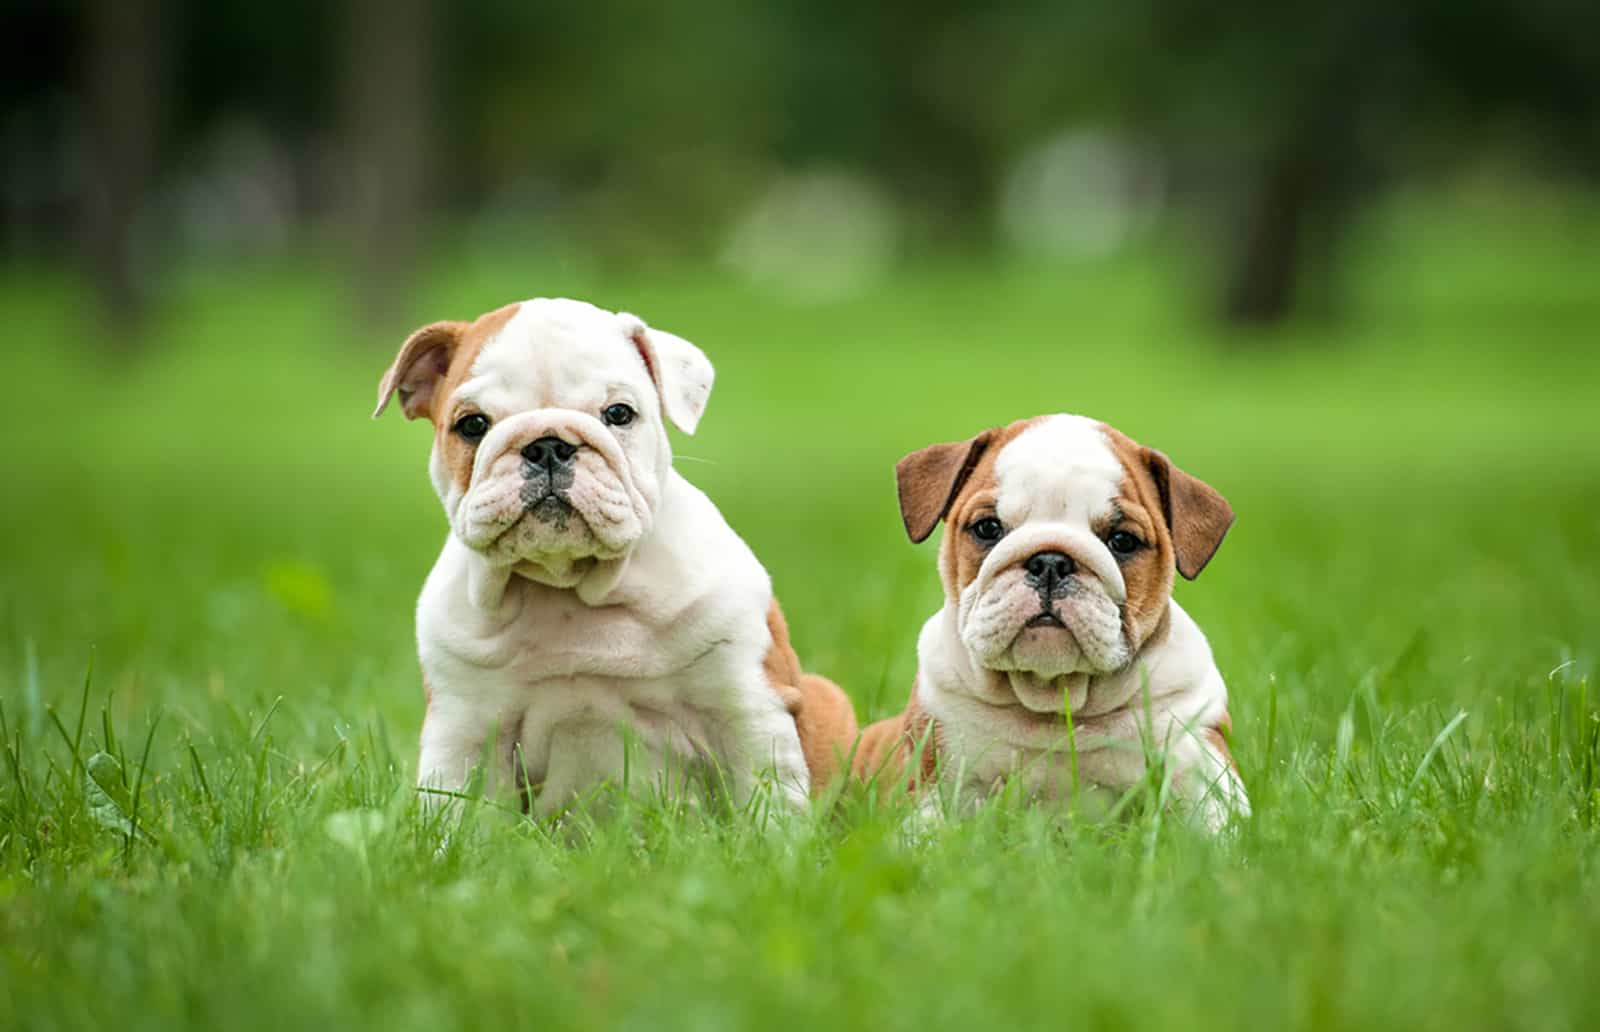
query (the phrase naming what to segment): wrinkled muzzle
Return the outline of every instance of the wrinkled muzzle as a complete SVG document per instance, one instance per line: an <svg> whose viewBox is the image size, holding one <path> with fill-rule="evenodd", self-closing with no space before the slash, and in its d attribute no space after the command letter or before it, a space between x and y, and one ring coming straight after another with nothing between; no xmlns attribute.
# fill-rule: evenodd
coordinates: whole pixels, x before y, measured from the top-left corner
<svg viewBox="0 0 1600 1032"><path fill-rule="evenodd" d="M988 670L1018 671L1049 678L1072 673L1108 673L1124 668L1131 656L1121 617L1127 592L1120 568L1105 545L1086 530L1058 525L1019 528L1006 536L985 559L976 578L961 594L958 607L961 639L974 658ZM1049 563L1029 569L1029 561L1037 556L1061 557Z"/></svg>
<svg viewBox="0 0 1600 1032"><path fill-rule="evenodd" d="M609 559L623 555L649 530L656 499L643 493L618 442L597 418L571 410L550 409L525 413L500 421L479 444L468 488L451 519L456 533L465 544L497 562L514 563L523 560L598 558Z"/></svg>

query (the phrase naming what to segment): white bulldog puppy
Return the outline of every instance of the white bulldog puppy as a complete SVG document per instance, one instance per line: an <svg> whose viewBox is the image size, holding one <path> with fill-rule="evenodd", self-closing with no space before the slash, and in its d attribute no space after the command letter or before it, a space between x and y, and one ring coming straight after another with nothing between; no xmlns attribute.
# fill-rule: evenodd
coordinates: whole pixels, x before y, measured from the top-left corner
<svg viewBox="0 0 1600 1032"><path fill-rule="evenodd" d="M451 528L417 605L417 640L427 701L417 780L433 804L466 786L473 769L487 759L491 787L515 786L532 812L550 814L601 782L623 782L637 794L716 778L740 805L768 778L785 801L798 807L835 769L834 744L847 749L856 734L853 710L836 685L800 671L765 570L707 497L674 471L665 421L692 434L712 391L713 367L698 347L634 318L571 300L537 299L509 305L470 322L438 322L412 333L381 381L376 417L397 394L407 419L427 417L435 427L428 471Z"/></svg>
<svg viewBox="0 0 1600 1032"><path fill-rule="evenodd" d="M925 623L918 640L918 674L905 712L867 728L853 762L857 775L920 788L937 778L955 779L967 796L980 798L1013 777L1032 798L1061 798L1078 786L1122 791L1144 779L1149 758L1162 755L1176 796L1210 829L1248 811L1248 799L1225 740L1229 725L1226 690L1202 631L1171 597L1175 571L1192 580L1212 558L1235 516L1218 492L1107 425L1074 415L1051 415L986 431L967 441L934 445L909 455L897 467L901 514L912 541L926 540L942 518L946 525L938 557L946 604Z"/></svg>

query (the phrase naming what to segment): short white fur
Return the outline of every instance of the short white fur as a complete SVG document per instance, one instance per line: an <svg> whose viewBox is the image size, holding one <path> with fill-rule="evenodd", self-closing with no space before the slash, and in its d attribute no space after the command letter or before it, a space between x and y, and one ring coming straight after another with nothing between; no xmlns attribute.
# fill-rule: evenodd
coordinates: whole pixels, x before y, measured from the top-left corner
<svg viewBox="0 0 1600 1032"><path fill-rule="evenodd" d="M1208 828L1220 828L1230 815L1250 812L1246 793L1232 766L1201 731L1215 727L1226 711L1227 693L1203 632L1175 601L1168 599L1169 632L1131 657L1121 644L1120 609L1127 592L1116 559L1092 529L1111 513L1126 471L1100 424L1077 415L1042 418L1004 446L995 463L996 514L1008 533L987 555L974 582L926 622L919 637L917 698L942 729L942 758L947 768L957 771L968 798L980 798L1014 775L1031 794L1053 798L1064 793L1072 773L1062 712L1071 709L1077 776L1082 784L1124 790L1145 776L1147 743L1164 750L1174 789ZM1028 631L1024 626L1042 604L1018 569L1028 556L1047 548L1064 551L1079 565L1074 599L1064 600L1061 615L1071 633Z"/></svg>
<svg viewBox="0 0 1600 1032"><path fill-rule="evenodd" d="M673 470L658 388L639 352L638 336L657 334L637 319L573 301L528 300L484 348L445 411L468 406L494 421L479 446L467 489L456 486L437 447L430 462L431 477L453 528L417 602L418 655L431 696L421 739L418 780L420 787L458 793L485 754L494 786L523 785L540 814L556 811L601 783L629 777L629 788L643 795L715 768L741 804L767 778L793 807L806 801L809 779L793 719L764 675L771 587L765 570L707 497ZM516 508L518 450L546 434L580 446L571 496L584 528L553 529ZM678 418L694 425L711 386L711 364L688 342L674 336L664 349L672 354L672 369L658 371ZM618 401L638 411L632 426L608 427L597 414Z"/></svg>

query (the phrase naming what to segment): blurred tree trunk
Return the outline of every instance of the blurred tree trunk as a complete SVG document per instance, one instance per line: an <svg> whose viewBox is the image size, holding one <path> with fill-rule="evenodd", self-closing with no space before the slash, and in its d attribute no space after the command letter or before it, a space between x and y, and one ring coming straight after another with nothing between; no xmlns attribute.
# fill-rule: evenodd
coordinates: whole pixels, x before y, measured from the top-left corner
<svg viewBox="0 0 1600 1032"><path fill-rule="evenodd" d="M433 92L429 0L346 0L345 45L341 63L344 75L345 197L343 208L354 266L352 279L365 317L385 322L399 318L413 279L425 190L428 117Z"/></svg>
<svg viewBox="0 0 1600 1032"><path fill-rule="evenodd" d="M1280 323L1310 303L1328 314L1333 310L1337 256L1344 221L1355 199L1355 174L1362 164L1360 125L1371 85L1360 63L1361 39L1388 38L1381 21L1340 16L1328 30L1320 58L1301 70L1290 88L1299 90L1298 103L1292 104L1255 158L1230 244L1222 304L1224 318L1236 324L1264 326Z"/></svg>
<svg viewBox="0 0 1600 1032"><path fill-rule="evenodd" d="M1294 305L1307 221L1315 202L1315 177L1303 157L1290 148L1268 156L1258 167L1256 179L1243 204L1238 227L1234 234L1224 301L1224 315L1230 322L1264 326L1284 320Z"/></svg>
<svg viewBox="0 0 1600 1032"><path fill-rule="evenodd" d="M144 298L135 239L136 220L151 181L156 154L156 136L164 54L160 0L89 0L84 9L86 36L81 68L90 161L80 231L92 281L104 311L117 330L107 338L117 346L132 346L138 336L129 331L142 312Z"/></svg>
<svg viewBox="0 0 1600 1032"><path fill-rule="evenodd" d="M1345 221L1357 199L1354 176L1361 163L1348 109L1324 105L1322 117L1309 118L1258 161L1232 235L1223 296L1223 314L1228 321L1242 325L1270 326L1308 308L1323 315L1334 314L1336 302L1339 253Z"/></svg>

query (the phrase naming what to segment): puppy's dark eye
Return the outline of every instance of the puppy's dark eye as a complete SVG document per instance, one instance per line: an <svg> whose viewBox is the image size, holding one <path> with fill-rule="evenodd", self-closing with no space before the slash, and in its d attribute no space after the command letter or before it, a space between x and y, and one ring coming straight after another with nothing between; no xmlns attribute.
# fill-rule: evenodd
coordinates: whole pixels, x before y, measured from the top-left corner
<svg viewBox="0 0 1600 1032"><path fill-rule="evenodd" d="M1005 535L1005 529L1001 521L994 517L986 517L976 521L968 528L973 537L980 542L987 544L992 544L999 541Z"/></svg>
<svg viewBox="0 0 1600 1032"><path fill-rule="evenodd" d="M1135 535L1126 531L1119 530L1111 534L1106 540L1106 544L1114 554L1124 557L1128 556L1142 548L1144 543Z"/></svg>
<svg viewBox="0 0 1600 1032"><path fill-rule="evenodd" d="M635 410L627 404L617 403L605 408L602 412L602 420L607 426L622 427L631 424L636 416Z"/></svg>
<svg viewBox="0 0 1600 1032"><path fill-rule="evenodd" d="M490 427L490 420L481 414L474 413L463 416L454 423L452 428L455 433L468 442L475 443L482 439L487 433Z"/></svg>

